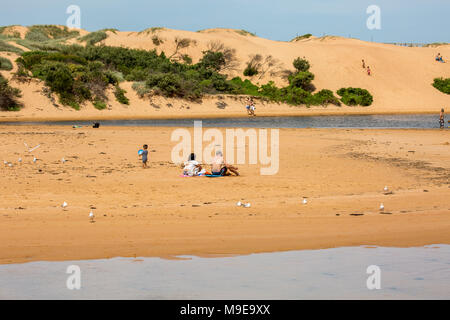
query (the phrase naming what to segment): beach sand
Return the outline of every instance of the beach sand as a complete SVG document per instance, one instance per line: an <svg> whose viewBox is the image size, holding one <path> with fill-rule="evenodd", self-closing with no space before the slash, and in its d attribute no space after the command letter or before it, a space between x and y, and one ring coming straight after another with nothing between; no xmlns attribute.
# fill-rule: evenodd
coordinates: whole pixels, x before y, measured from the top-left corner
<svg viewBox="0 0 450 320"><path fill-rule="evenodd" d="M0 264L46 260L70 260L108 258L119 256L132 257L155 256L174 259L178 255L212 256L347 246L370 245L407 247L441 243L450 245L450 131L433 130L291 129L280 129L280 166L278 174L269 176L260 175L260 165L238 165L242 176L210 179L205 177L183 178L179 167L171 162L171 151L175 143L169 139L174 128L126 127L76 128L57 126L2 126L0 130ZM149 144L149 168L143 170L136 151L145 143ZM35 152L25 152L24 141L30 146L41 145ZM251 208L236 207L236 201L251 202ZM90 223L88 215L92 207L95 214L95 223ZM394 194L384 195L382 190L386 184ZM379 211L380 202L386 207L383 215ZM60 207L64 200L69 204L65 211ZM13 167L3 165L3 160L13 162ZM308 204L301 203L303 197L308 197ZM33 164L33 155L39 159Z"/></svg>

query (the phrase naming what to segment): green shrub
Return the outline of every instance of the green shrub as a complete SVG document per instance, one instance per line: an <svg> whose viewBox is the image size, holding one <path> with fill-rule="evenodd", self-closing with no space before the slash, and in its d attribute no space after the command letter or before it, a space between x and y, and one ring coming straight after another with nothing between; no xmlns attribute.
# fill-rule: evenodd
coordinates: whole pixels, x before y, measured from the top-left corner
<svg viewBox="0 0 450 320"><path fill-rule="evenodd" d="M447 94L450 94L450 78L445 78L447 79L441 78L435 78L434 81L433 86L440 91Z"/></svg>
<svg viewBox="0 0 450 320"><path fill-rule="evenodd" d="M301 40L310 38L313 35L309 33L307 34L303 34L305 35L298 36L291 40L291 42L299 41Z"/></svg>
<svg viewBox="0 0 450 320"><path fill-rule="evenodd" d="M304 72L309 71L310 67L310 65L309 61L306 60L301 58L296 58L293 63L293 65L298 72Z"/></svg>
<svg viewBox="0 0 450 320"><path fill-rule="evenodd" d="M217 52L209 51L210 50L203 52L203 56L199 63L202 66L207 69L209 68L213 70L218 71L222 69L225 66L226 62L224 55L222 52Z"/></svg>
<svg viewBox="0 0 450 320"><path fill-rule="evenodd" d="M114 94L116 98L116 99L119 103L128 105L129 103L129 99L125 96L126 90L120 88L118 84L117 86L116 84Z"/></svg>
<svg viewBox="0 0 450 320"><path fill-rule="evenodd" d="M94 107L99 110L107 109L106 108L107 106L105 102L100 100L94 100L93 103Z"/></svg>
<svg viewBox="0 0 450 320"><path fill-rule="evenodd" d="M301 71L299 72L294 74L288 77L289 82L291 86L297 88L301 88L308 91L313 91L312 81L314 80L314 74L308 71Z"/></svg>
<svg viewBox="0 0 450 320"><path fill-rule="evenodd" d="M356 88L348 87L350 88L342 88L337 91L337 94L342 97L341 98L340 100L346 105L351 106L361 105L362 106L369 106L371 105L373 101L373 97L366 89Z"/></svg>
<svg viewBox="0 0 450 320"><path fill-rule="evenodd" d="M329 104L333 104L338 106L342 105L338 98L334 96L333 92L330 90L324 89L320 91L311 96L311 100L309 101L311 105L320 105L324 106Z"/></svg>
<svg viewBox="0 0 450 320"><path fill-rule="evenodd" d="M7 79L5 79L0 73L0 110L5 111L18 111L22 105L18 102L17 98L21 98L21 93L19 89L10 87Z"/></svg>
<svg viewBox="0 0 450 320"><path fill-rule="evenodd" d="M9 71L13 69L13 66L10 60L6 58L0 57L0 70L4 70Z"/></svg>
<svg viewBox="0 0 450 320"><path fill-rule="evenodd" d="M248 76L251 77L257 75L259 73L256 67L250 64L249 63L245 69L244 68L243 74L244 76Z"/></svg>
<svg viewBox="0 0 450 320"><path fill-rule="evenodd" d="M150 92L150 90L146 85L144 81L139 81L141 82L137 82L133 83L132 88L134 90L135 90L139 97L143 97Z"/></svg>

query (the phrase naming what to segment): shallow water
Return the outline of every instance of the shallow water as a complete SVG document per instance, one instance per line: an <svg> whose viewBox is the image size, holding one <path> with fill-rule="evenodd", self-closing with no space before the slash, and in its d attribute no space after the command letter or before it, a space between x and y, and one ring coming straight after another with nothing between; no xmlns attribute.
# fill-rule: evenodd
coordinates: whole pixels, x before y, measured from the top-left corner
<svg viewBox="0 0 450 320"><path fill-rule="evenodd" d="M0 266L0 299L450 299L450 245L434 245L423 247L410 248L360 247L348 247L318 250L310 250L255 254L242 256L215 258L183 257L187 260L166 260L158 258L119 258L95 260L52 262L37 262ZM81 290L67 290L66 282L69 275L65 271L69 265L78 265L81 269ZM377 265L381 271L381 289L368 290L366 283L369 276L366 272L368 265Z"/></svg>
<svg viewBox="0 0 450 320"><path fill-rule="evenodd" d="M199 119L204 127L241 127L264 128L381 128L417 128L426 129L439 128L439 115L421 114L413 115L358 115L336 116L316 116L294 117L267 117ZM117 120L99 121L102 126L156 126L179 127L192 127L194 119L172 119L170 120ZM63 121L41 122L29 122L1 123L0 125L66 125L70 126L74 125L91 126L93 121Z"/></svg>

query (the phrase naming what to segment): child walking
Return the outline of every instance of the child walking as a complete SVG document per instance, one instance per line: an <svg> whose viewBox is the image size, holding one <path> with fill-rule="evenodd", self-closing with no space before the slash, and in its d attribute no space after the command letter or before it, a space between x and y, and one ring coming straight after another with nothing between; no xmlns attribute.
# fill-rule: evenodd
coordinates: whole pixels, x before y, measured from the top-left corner
<svg viewBox="0 0 450 320"><path fill-rule="evenodd" d="M143 146L143 151L141 155L142 159L143 167L144 169L147 168L148 154L148 146L149 145L145 144Z"/></svg>

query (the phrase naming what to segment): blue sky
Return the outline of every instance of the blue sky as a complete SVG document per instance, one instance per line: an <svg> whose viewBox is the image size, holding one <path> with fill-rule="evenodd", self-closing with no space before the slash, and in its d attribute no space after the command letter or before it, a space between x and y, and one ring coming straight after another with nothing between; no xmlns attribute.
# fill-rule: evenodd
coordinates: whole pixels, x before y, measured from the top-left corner
<svg viewBox="0 0 450 320"><path fill-rule="evenodd" d="M70 4L78 5L81 9L81 27L90 31L106 28L115 28L125 31L138 31L155 26L195 31L202 29L218 27L244 29L255 33L259 36L275 40L289 40L298 35L310 33L320 37L324 34L346 36L381 42L450 42L450 0L274 0L157 0L17 0L2 3L0 14L0 25L65 24L67 19L66 9ZM381 30L369 30L366 26L367 17L366 10L369 5L378 5L381 10Z"/></svg>

